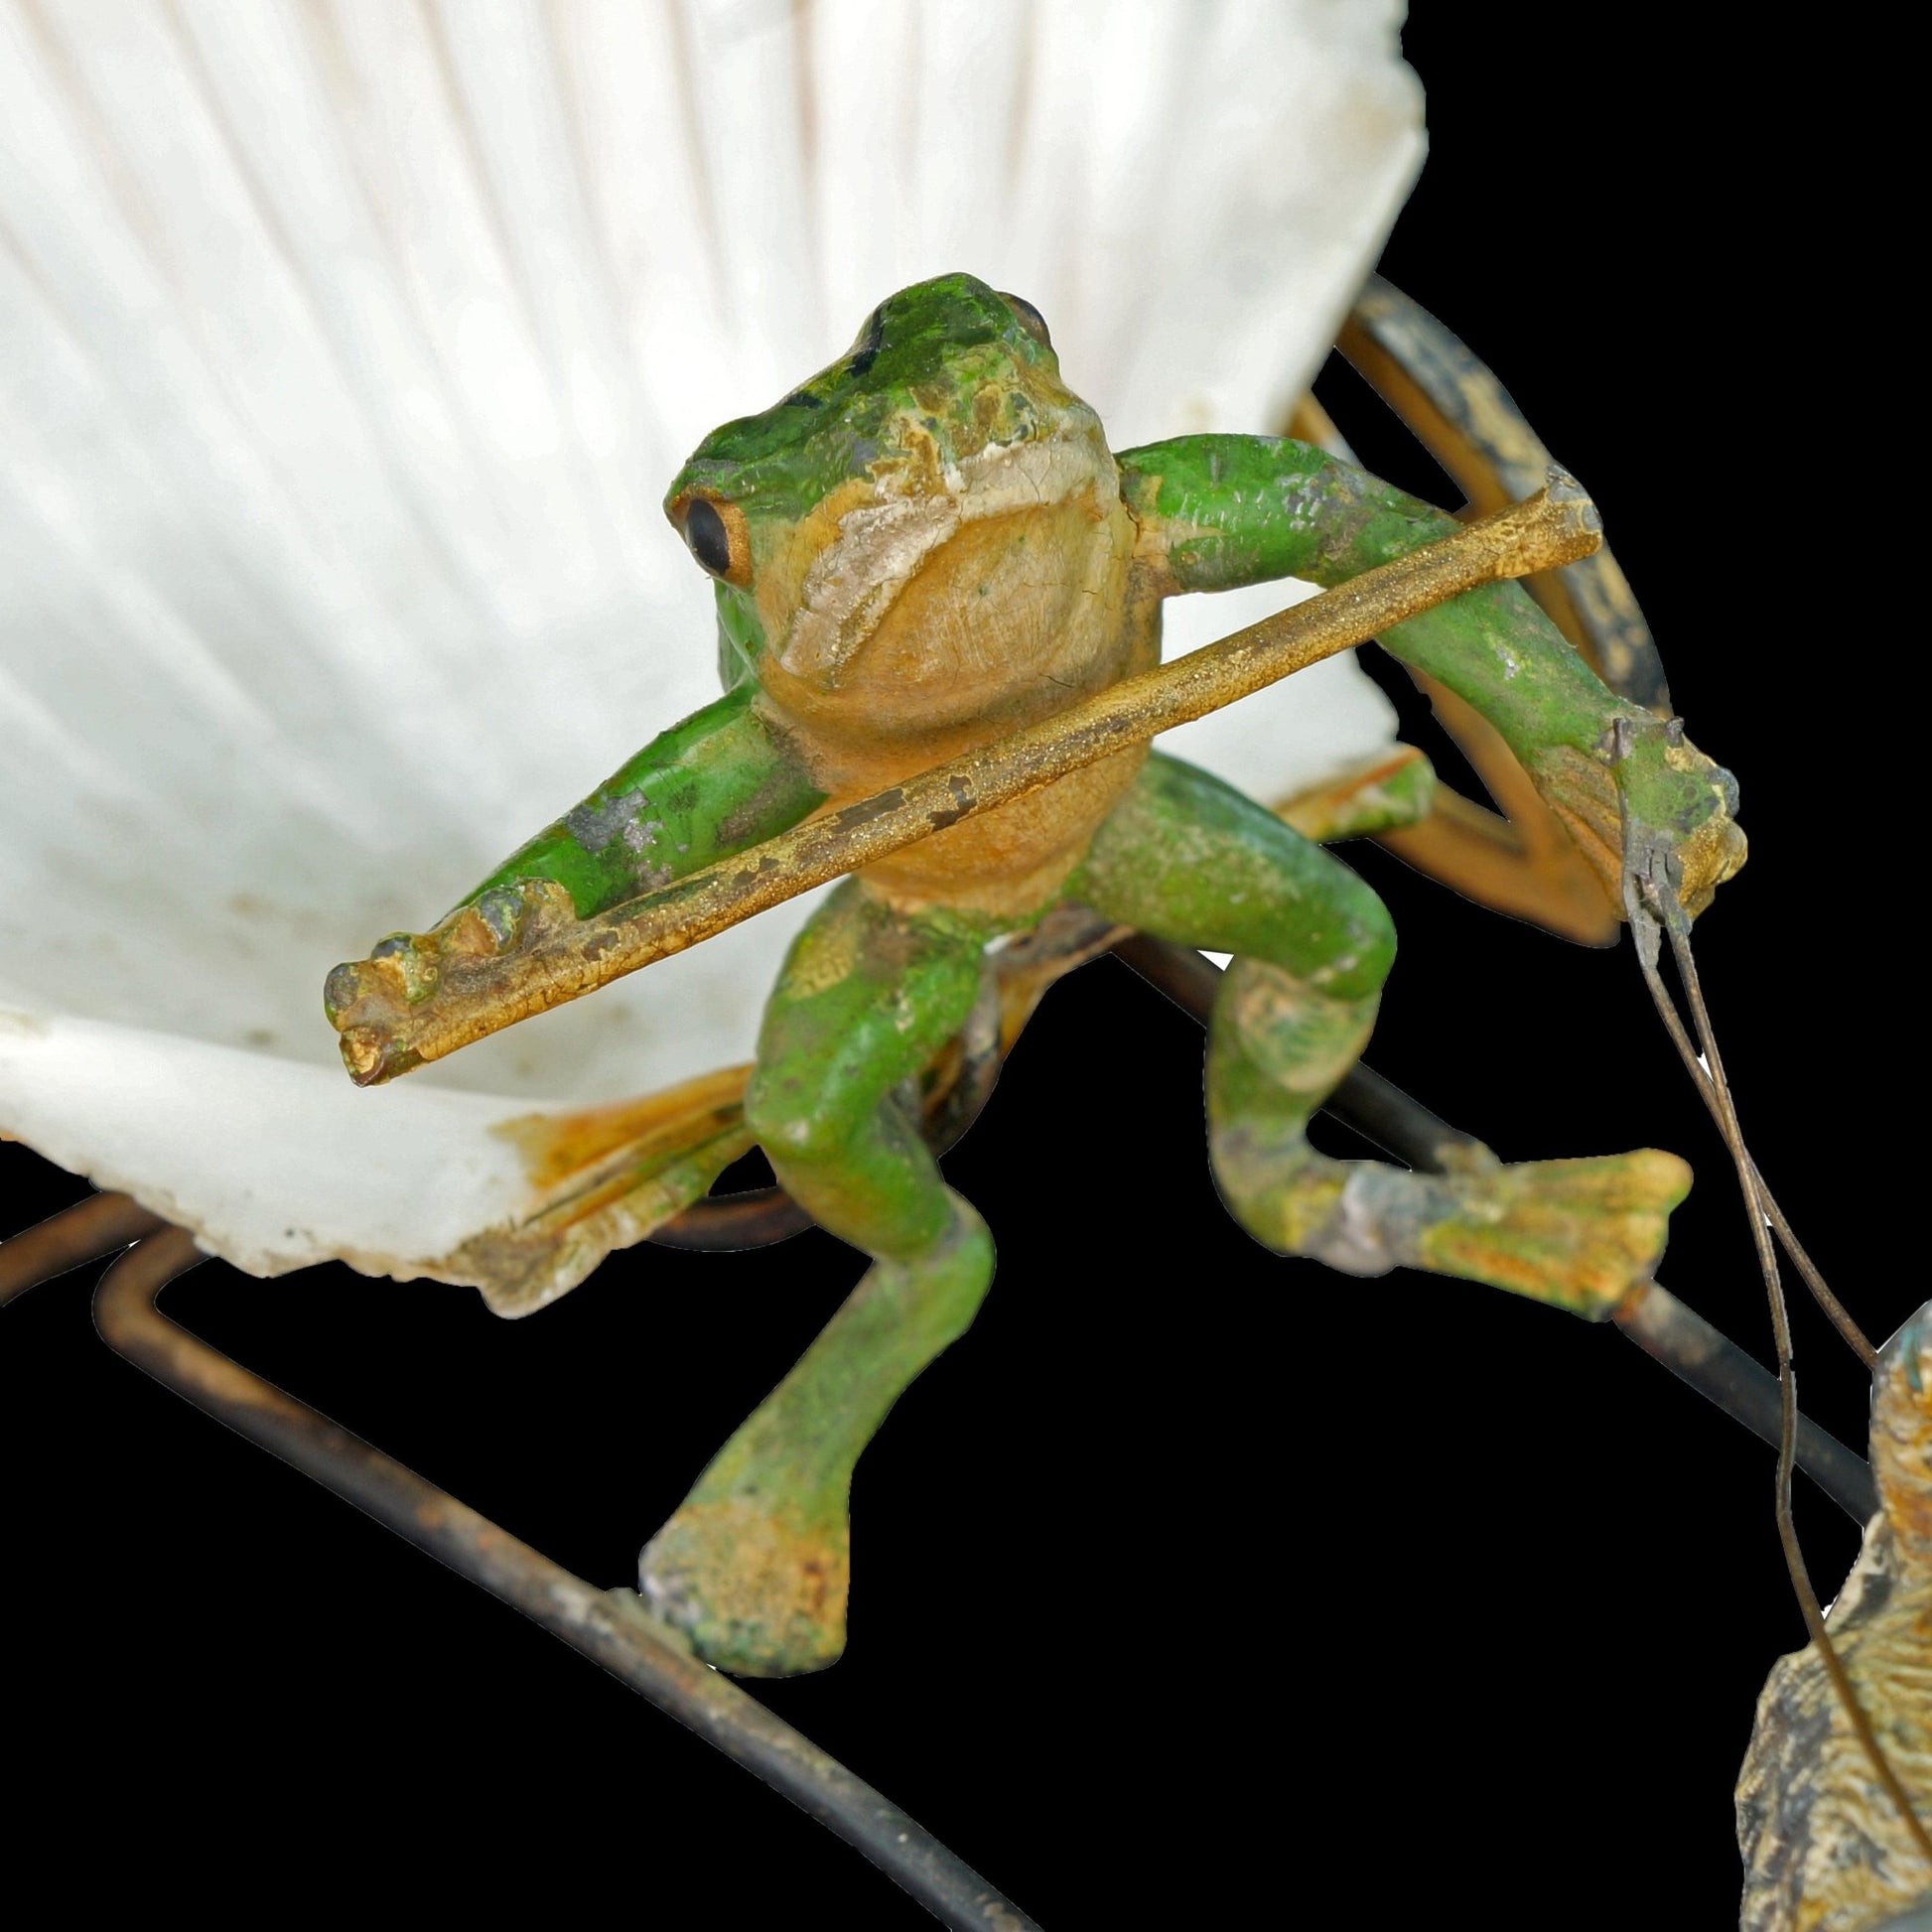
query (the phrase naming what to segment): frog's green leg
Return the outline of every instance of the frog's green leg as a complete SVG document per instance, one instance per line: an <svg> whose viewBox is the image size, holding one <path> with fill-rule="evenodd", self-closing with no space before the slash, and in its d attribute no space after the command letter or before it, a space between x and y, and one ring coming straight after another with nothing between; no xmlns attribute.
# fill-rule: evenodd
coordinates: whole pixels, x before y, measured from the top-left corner
<svg viewBox="0 0 1932 1932"><path fill-rule="evenodd" d="M1694 913L1743 862L1743 838L1733 823L1735 781L1686 741L1680 727L1611 692L1517 583L1475 590L1392 627L1378 639L1389 652L1448 687L1493 725L1619 902L1625 817L1639 833L1671 847L1681 869L1680 895ZM1453 519L1317 449L1286 439L1201 434L1127 452L1120 457L1123 495L1139 525L1141 560L1160 596L1218 590L1290 575L1331 587L1452 531Z"/></svg>
<svg viewBox="0 0 1932 1932"><path fill-rule="evenodd" d="M968 1327L992 1278L993 1244L981 1218L945 1184L897 1093L962 1026L979 993L988 924L953 912L897 915L858 882L847 882L813 918L792 946L765 1015L745 1113L782 1184L827 1228L874 1258L858 1288L784 1380L736 1433L641 1557L641 1586L657 1611L687 1629L700 1653L719 1667L755 1676L823 1669L844 1647L849 1544L848 1495L855 1462L897 1399L929 1362Z"/></svg>
<svg viewBox="0 0 1932 1932"><path fill-rule="evenodd" d="M1452 1174L1428 1176L1368 1162L1330 1160L1309 1147L1306 1124L1365 1045L1394 949L1393 928L1379 899L1353 873L1250 800L1200 770L1157 754L1101 829L1066 891L1108 916L1166 939L1238 955L1225 976L1210 1025L1207 1081L1210 1145L1216 1179L1235 1217L1265 1245L1368 1276L1402 1265L1489 1283L1595 1318L1606 1314L1653 1266L1664 1242L1668 1214L1689 1188L1689 1170L1672 1155L1646 1150L1618 1157L1503 1166L1481 1153Z"/></svg>

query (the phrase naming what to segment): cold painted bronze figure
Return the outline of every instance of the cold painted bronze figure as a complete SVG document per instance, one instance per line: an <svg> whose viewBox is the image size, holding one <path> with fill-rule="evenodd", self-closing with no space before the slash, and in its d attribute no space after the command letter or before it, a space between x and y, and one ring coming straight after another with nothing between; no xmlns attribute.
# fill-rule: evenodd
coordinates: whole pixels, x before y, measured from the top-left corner
<svg viewBox="0 0 1932 1932"><path fill-rule="evenodd" d="M760 1676L823 1668L844 1646L850 1481L857 1458L904 1388L971 1322L994 1270L986 1225L943 1181L905 1094L982 1000L990 944L1070 901L1161 938L1233 954L1209 1034L1208 1110L1213 1171L1228 1206L1260 1242L1363 1276L1404 1265L1492 1284L1596 1318L1650 1274L1690 1175L1660 1151L1505 1166L1478 1152L1441 1176L1315 1154L1304 1128L1366 1042L1395 941L1383 904L1354 874L1273 813L1205 773L1129 738L1118 751L867 864L820 908L792 947L765 1012L745 1116L784 1188L873 1265L795 1368L728 1443L642 1555L644 1594L720 1668ZM389 1051L380 1018L460 1000L479 959L502 962L723 860L1050 718L1158 664L1163 599L1290 576L1335 587L1455 531L1453 520L1305 443L1202 434L1115 455L1093 412L1063 385L1045 326L1029 304L959 274L908 288L879 306L848 354L764 412L714 431L673 482L666 508L698 564L716 579L723 698L665 733L497 870L428 935L395 935L331 976L328 999L352 1074L378 1080L430 1055ZM1613 894L1633 826L1696 912L1742 860L1732 782L1668 722L1609 691L1519 587L1506 582L1475 590L1383 630L1384 647L1461 697L1496 728Z"/></svg>

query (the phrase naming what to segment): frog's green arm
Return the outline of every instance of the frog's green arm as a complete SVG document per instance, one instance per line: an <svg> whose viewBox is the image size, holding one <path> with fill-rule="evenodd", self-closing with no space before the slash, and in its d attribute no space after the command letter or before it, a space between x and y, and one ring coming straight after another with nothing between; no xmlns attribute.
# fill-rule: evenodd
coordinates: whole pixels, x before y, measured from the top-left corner
<svg viewBox="0 0 1932 1932"><path fill-rule="evenodd" d="M1684 902L1696 911L1742 861L1743 841L1730 821L1735 781L1682 740L1681 729L1609 691L1519 586L1511 582L1474 591L1384 631L1379 641L1395 656L1450 688L1495 726L1612 889L1616 890L1630 822L1679 853ZM1121 454L1122 495L1140 525L1141 555L1160 595L1227 589L1290 575L1329 588L1452 531L1453 519L1321 451L1293 440L1198 434Z"/></svg>
<svg viewBox="0 0 1932 1932"><path fill-rule="evenodd" d="M756 704L756 686L748 683L662 733L569 812L525 844L461 902L459 912L493 891L532 881L550 881L567 889L578 918L588 918L791 827L823 801L788 736L764 718Z"/></svg>
<svg viewBox="0 0 1932 1932"><path fill-rule="evenodd" d="M1166 594L1223 590L1281 577L1298 577L1329 588L1455 530L1454 519L1313 447L1290 440L1230 435L1198 435L1154 445L1120 456L1124 495L1162 572ZM1390 629L1380 640L1392 654L1443 682L1481 711L1523 758L1559 742L1587 751L1600 740L1611 717L1647 718L1648 713L1612 695L1517 584L1506 584L1474 592Z"/></svg>
<svg viewBox="0 0 1932 1932"><path fill-rule="evenodd" d="M325 983L324 1009L337 1027L374 983L413 1007L440 997L455 1010L497 1015L474 1023L466 1040L542 1008L530 1002L518 957L526 960L563 929L754 846L799 823L824 801L788 733L765 713L750 681L655 738L583 801L521 847L426 933L394 932L376 943L367 961L339 965ZM359 1078L374 1066L345 1046L345 1057ZM419 1063L414 1055L403 1057L393 1071Z"/></svg>

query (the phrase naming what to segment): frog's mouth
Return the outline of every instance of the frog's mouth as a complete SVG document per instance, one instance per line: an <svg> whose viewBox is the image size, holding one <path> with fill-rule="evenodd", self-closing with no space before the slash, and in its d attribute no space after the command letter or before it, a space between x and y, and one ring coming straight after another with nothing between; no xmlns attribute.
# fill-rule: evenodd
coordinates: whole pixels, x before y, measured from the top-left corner
<svg viewBox="0 0 1932 1932"><path fill-rule="evenodd" d="M964 520L959 502L951 495L892 497L848 511L840 521L838 538L815 558L801 586L800 605L779 659L787 672L823 687L833 687L929 557L958 531Z"/></svg>
<svg viewBox="0 0 1932 1932"><path fill-rule="evenodd" d="M833 688L933 555L970 523L1048 512L1084 496L1104 500L1118 497L1118 472L1102 438L1078 425L1049 436L1007 445L993 444L943 470L936 489L872 497L843 512L835 539L815 557L800 586L799 606L778 658L786 672L824 688Z"/></svg>

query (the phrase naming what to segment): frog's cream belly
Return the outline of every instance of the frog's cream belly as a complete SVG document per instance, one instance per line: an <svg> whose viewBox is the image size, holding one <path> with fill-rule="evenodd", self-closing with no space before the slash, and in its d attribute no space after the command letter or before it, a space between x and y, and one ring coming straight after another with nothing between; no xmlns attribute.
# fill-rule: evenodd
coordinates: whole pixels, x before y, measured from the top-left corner
<svg viewBox="0 0 1932 1932"><path fill-rule="evenodd" d="M1051 785L910 845L861 873L870 888L904 910L937 903L987 913L999 918L1022 918L1048 903L1083 855L1094 832L1136 776L1148 754L1145 744L1073 773Z"/></svg>
<svg viewBox="0 0 1932 1932"><path fill-rule="evenodd" d="M928 558L836 668L801 678L769 658L759 667L767 698L807 751L818 783L837 805L865 797L1056 712L1159 661L1159 606L1134 580L1131 563L1133 528L1118 500L1095 495L1019 514L969 522ZM875 891L904 906L943 903L1018 918L1050 898L1145 759L1146 747L1137 747L903 849L863 874Z"/></svg>

